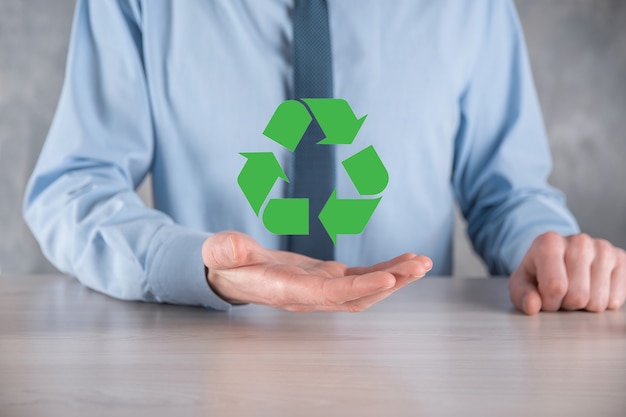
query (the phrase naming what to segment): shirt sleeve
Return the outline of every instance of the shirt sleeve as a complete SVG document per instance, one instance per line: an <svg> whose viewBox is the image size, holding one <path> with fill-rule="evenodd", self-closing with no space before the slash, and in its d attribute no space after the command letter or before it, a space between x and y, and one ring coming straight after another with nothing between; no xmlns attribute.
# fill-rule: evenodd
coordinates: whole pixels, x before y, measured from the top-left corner
<svg viewBox="0 0 626 417"><path fill-rule="evenodd" d="M60 271L76 276L86 286L117 298L194 305L225 310L231 306L217 296L207 285L200 247L209 234L178 225L163 213L146 207L134 191L151 167L154 150L152 117L143 60L140 6L132 1L86 1L77 2L68 56L64 86L52 126L27 188L24 203L25 219L41 246L44 254Z"/></svg>
<svg viewBox="0 0 626 417"><path fill-rule="evenodd" d="M461 101L461 121L455 145L453 184L461 210L468 223L468 233L476 250L483 258L492 274L509 274L518 266L534 239L543 232L552 231L567 235L579 232L578 225L566 206L563 195L548 185L547 178L551 169L551 156L536 94L520 23L512 1L495 0L490 2L481 30L479 46Z"/></svg>

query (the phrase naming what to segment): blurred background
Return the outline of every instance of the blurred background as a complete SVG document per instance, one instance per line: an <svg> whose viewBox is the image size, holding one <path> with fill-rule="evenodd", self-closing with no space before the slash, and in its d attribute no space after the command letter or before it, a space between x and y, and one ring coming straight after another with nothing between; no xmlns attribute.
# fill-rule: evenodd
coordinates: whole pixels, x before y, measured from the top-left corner
<svg viewBox="0 0 626 417"><path fill-rule="evenodd" d="M618 246L626 247L626 107L626 1L620 0L516 0L526 36L536 82L554 157L554 170L550 181L565 192L570 206L585 232L608 239ZM37 245L21 218L21 205L24 187L46 136L60 92L73 10L74 0L0 0L0 273L49 272L54 270L41 255ZM463 221L459 218L457 222L455 246L455 274L459 276L484 275L485 270L480 260L474 255L465 235ZM149 201L149 188L143 185L141 195Z"/></svg>

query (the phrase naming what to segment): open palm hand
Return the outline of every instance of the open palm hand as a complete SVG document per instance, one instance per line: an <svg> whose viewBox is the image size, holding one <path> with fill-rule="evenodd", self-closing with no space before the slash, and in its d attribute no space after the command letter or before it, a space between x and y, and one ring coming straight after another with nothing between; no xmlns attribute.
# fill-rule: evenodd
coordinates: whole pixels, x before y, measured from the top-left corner
<svg viewBox="0 0 626 417"><path fill-rule="evenodd" d="M398 289L423 276L432 268L432 261L426 257L408 253L372 266L350 268L342 263L334 261L322 261L291 252L266 249L247 235L236 232L220 232L208 238L203 245L203 260L208 270L207 280L216 293L231 303L252 303L272 306L292 311L362 311L388 296Z"/></svg>

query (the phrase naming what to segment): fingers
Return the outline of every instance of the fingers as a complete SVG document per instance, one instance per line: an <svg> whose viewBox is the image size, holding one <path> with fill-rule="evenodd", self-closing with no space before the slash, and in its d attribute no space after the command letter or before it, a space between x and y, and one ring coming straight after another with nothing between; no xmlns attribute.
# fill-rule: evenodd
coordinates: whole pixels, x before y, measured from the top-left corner
<svg viewBox="0 0 626 417"><path fill-rule="evenodd" d="M564 263L566 245L565 238L555 233L547 233L537 238L530 251L531 258L530 263L531 267L530 271L534 275L537 282L537 286L541 299L541 308L545 311L558 311L561 306L562 302L568 291L569 287L568 277L565 262Z"/></svg>
<svg viewBox="0 0 626 417"><path fill-rule="evenodd" d="M294 304L285 306L284 308L290 311L299 312L324 311L331 312L362 312L394 293L397 288L391 288L393 289L384 290L379 293L337 305L331 305L317 306L313 309L310 305Z"/></svg>
<svg viewBox="0 0 626 417"><path fill-rule="evenodd" d="M595 257L590 269L590 290L587 304L583 308L589 311L596 312L603 312L608 308L612 273L615 267L616 258L617 252L609 242L598 238L595 242L595 247L594 251Z"/></svg>
<svg viewBox="0 0 626 417"><path fill-rule="evenodd" d="M364 266L348 268L346 272L347 275L359 275L371 272L380 271L386 271L401 275L414 276L422 276L432 269L432 260L425 256L420 256L410 253L406 253L390 260L386 261L370 266Z"/></svg>
<svg viewBox="0 0 626 417"><path fill-rule="evenodd" d="M392 274L396 279L396 283L392 288L375 293L371 295L346 302L341 307L343 311L354 312L360 312L365 310L386 298L397 290L422 277L432 269L432 262L428 257L406 253L395 258L369 267L364 267L350 268L346 271L355 274L371 271L382 270Z"/></svg>
<svg viewBox="0 0 626 417"><path fill-rule="evenodd" d="M511 301L516 308L526 314L531 315L537 314L540 310L542 306L542 302L541 297L538 291L534 271L534 267L525 263L530 262L525 259L521 266L512 274L509 280L509 288Z"/></svg>
<svg viewBox="0 0 626 417"><path fill-rule="evenodd" d="M347 302L369 296L394 287L396 283L395 276L386 272L378 271L362 275L354 275L331 278L307 275L294 275L285 279L282 286L284 290L281 304L285 305L298 304L326 307L338 307Z"/></svg>
<svg viewBox="0 0 626 417"><path fill-rule="evenodd" d="M584 309L590 303L591 285L591 274L592 262L599 273L599 267L605 268L604 261L601 266L597 263L597 258L594 262L595 253L594 242L588 235L583 234L579 234L570 237L567 242L567 248L564 256L567 273L568 285L567 292L564 297L561 305L563 309L572 310Z"/></svg>
<svg viewBox="0 0 626 417"><path fill-rule="evenodd" d="M429 258L412 254L404 254L393 259L372 266L348 268L342 271L348 276L338 277L326 277L322 283L309 282L308 286L320 285L318 292L309 287L305 292L301 289L287 284L286 287L293 288L295 292L286 295L284 308L291 311L303 312L308 311L337 311L358 312L366 309L387 297L398 289L423 276L432 268L432 262ZM332 263L326 262L323 269L317 273L326 272ZM293 280L302 282L303 276L296 276Z"/></svg>
<svg viewBox="0 0 626 417"><path fill-rule="evenodd" d="M616 261L616 265L612 272L610 282L610 291L608 309L613 310L618 310L624 305L626 298L626 251L617 248Z"/></svg>
<svg viewBox="0 0 626 417"><path fill-rule="evenodd" d="M540 310L549 311L585 309L594 312L601 312L607 309L618 309L623 305L626 298L626 252L613 246L610 242L602 239L593 239L584 233L564 238L555 233L548 233L536 238L519 268L511 276L509 283L511 300L516 307L528 314L534 314Z"/></svg>
<svg viewBox="0 0 626 417"><path fill-rule="evenodd" d="M317 295L321 298L317 305L310 305L314 300L307 298L300 298L298 303L287 303L283 308L292 311L302 312L309 311L337 311L360 312L383 300L397 290L422 277L432 268L432 261L426 257L409 254L405 254L391 260L369 267L362 267L350 268L345 271L354 275L337 278L327 278L324 284L326 289ZM389 274L395 278L395 283L390 278Z"/></svg>

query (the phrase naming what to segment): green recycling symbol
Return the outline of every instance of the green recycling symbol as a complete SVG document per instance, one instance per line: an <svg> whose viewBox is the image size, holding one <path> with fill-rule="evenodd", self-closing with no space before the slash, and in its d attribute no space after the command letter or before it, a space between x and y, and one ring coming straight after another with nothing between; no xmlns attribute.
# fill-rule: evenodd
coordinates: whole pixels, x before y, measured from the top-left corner
<svg viewBox="0 0 626 417"><path fill-rule="evenodd" d="M342 99L318 98L308 98L300 101L294 100L285 101L278 106L263 132L265 136L293 152L311 123L314 117L324 133L325 138L316 144L320 146L352 144L366 117L357 119L347 101ZM388 173L373 146L370 145L341 162L350 179L360 196L369 196L369 198L349 199L339 199L335 188L319 214L319 219L335 244L337 234L360 234L368 223L382 197L372 197L381 193L388 184ZM272 152L244 152L240 154L247 159L238 177L238 183L245 197L258 217L274 185L279 178L289 183L288 178L275 156ZM262 217L264 226L272 233L282 235L309 235L309 200L305 198L270 198L266 205Z"/></svg>

